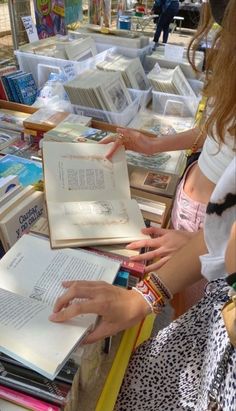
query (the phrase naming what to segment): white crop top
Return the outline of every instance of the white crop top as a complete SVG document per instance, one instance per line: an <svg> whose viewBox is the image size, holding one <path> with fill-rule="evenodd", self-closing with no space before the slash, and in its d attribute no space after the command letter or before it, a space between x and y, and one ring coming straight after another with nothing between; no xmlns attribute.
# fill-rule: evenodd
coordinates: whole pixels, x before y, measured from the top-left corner
<svg viewBox="0 0 236 411"><path fill-rule="evenodd" d="M212 182L216 184L231 161L235 154L233 150L234 142L232 137L226 137L226 144L221 144L221 146L211 137L207 136L202 151L198 160L198 165L203 174Z"/></svg>
<svg viewBox="0 0 236 411"><path fill-rule="evenodd" d="M199 257L202 265L201 269L203 276L207 278L210 281L216 279L225 277L226 273L225 262L225 253L232 225L236 219L236 155L234 157L219 180L213 192L207 207L204 228L204 236L208 251L208 254Z"/></svg>

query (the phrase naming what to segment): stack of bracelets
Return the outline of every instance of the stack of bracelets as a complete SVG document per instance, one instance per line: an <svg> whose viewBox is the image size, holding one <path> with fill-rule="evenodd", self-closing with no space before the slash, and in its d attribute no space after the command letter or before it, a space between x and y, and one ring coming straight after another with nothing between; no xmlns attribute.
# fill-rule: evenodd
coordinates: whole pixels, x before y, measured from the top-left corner
<svg viewBox="0 0 236 411"><path fill-rule="evenodd" d="M140 293L149 305L152 312L156 314L160 313L165 305L167 300L169 300L173 297L171 293L163 283L159 276L154 272L150 272L148 276L145 279L141 281L135 287L131 288L139 293Z"/></svg>

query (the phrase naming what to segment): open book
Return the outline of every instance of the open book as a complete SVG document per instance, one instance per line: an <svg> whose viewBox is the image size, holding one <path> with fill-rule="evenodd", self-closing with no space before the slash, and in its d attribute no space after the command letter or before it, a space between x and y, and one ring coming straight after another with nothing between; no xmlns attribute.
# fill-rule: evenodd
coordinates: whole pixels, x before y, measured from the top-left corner
<svg viewBox="0 0 236 411"><path fill-rule="evenodd" d="M0 261L0 330L0 351L12 357L48 378L53 380L68 358L71 352L95 323L97 317L93 314L81 315L70 321L61 324L51 322L47 319L52 312L52 308L58 296L62 294L64 290L61 284L63 280L101 280L112 283L119 269L120 263L109 258L91 254L82 250L65 249L61 250L51 250L49 240L30 235L24 235Z"/></svg>
<svg viewBox="0 0 236 411"><path fill-rule="evenodd" d="M109 149L109 145L64 143L43 142L43 151L45 186L51 245L55 249L66 246L70 247L105 244L120 244L150 237L141 233L141 229L145 227L141 212L135 200L131 200L128 173L124 149L120 150L113 156L112 161L106 159L105 156Z"/></svg>

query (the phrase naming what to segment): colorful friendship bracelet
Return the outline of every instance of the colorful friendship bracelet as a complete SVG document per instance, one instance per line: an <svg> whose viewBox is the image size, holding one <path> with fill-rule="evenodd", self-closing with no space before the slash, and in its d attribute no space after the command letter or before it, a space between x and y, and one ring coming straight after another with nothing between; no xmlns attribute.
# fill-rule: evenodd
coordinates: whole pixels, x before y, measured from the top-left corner
<svg viewBox="0 0 236 411"><path fill-rule="evenodd" d="M153 285L154 289L155 288L161 292L161 293L166 300L169 300L173 298L173 296L169 289L167 288L160 278L157 273L153 272L150 272L147 277L146 280Z"/></svg>
<svg viewBox="0 0 236 411"><path fill-rule="evenodd" d="M162 282L156 273L152 272L147 277L147 278L137 284L136 287L133 287L134 290L140 293L149 305L153 313L157 314L161 312L166 303L166 300L172 299L172 294Z"/></svg>

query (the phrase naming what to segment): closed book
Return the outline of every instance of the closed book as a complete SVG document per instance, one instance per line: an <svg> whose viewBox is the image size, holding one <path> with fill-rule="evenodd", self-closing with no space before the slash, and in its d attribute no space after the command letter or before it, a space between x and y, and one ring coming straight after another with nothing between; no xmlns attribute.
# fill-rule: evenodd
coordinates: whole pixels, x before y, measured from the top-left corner
<svg viewBox="0 0 236 411"><path fill-rule="evenodd" d="M24 73L20 76L17 76L12 79L13 82L18 96L20 101L22 104L31 105L35 102L37 94L37 87L33 77L31 73Z"/></svg>
<svg viewBox="0 0 236 411"><path fill-rule="evenodd" d="M9 74L16 71L16 66L12 65L14 66L8 66L0 69L0 99L5 100L9 100L7 93L5 89L4 82L3 84L2 77L4 75Z"/></svg>
<svg viewBox="0 0 236 411"><path fill-rule="evenodd" d="M14 245L15 243L24 233L29 231L31 225L43 214L44 206L44 192L36 191L26 198L16 206L8 213L0 221L0 229L1 237L4 243L7 247L6 251Z"/></svg>
<svg viewBox="0 0 236 411"><path fill-rule="evenodd" d="M66 363L58 374L56 378L56 381L60 381L71 385L76 374L79 368L79 364L76 364L74 360L71 357ZM0 352L0 362L2 361L11 364L16 365L16 371L18 366L19 370L19 373L21 373L23 368L30 370L30 374L33 377L37 379L43 379L44 377L32 370L31 371L30 368L16 360Z"/></svg>
<svg viewBox="0 0 236 411"><path fill-rule="evenodd" d="M6 92L8 97L8 100L14 102L14 97L12 92L12 88L10 86L9 80L13 75L13 77L18 74L22 73L22 71L20 70L18 70L11 73L7 74L3 76L2 77L2 81Z"/></svg>
<svg viewBox="0 0 236 411"><path fill-rule="evenodd" d="M172 198L174 196L178 182L179 182L179 177L180 176L160 171L155 172L142 167L128 165L129 176L130 186L133 188L160 195Z"/></svg>
<svg viewBox="0 0 236 411"><path fill-rule="evenodd" d="M8 387L15 390L18 390L23 393L31 395L35 397L61 405L65 403L71 388L71 384L66 384L56 380L52 381L35 373L32 373L30 369L20 368L14 364L9 363L1 360L0 363L0 384L3 386Z"/></svg>
<svg viewBox="0 0 236 411"><path fill-rule="evenodd" d="M36 411L60 411L60 410L59 406L51 404L41 400L29 395L23 393L14 389L8 388L2 385L0 385L0 398L3 399L10 401L10 402L27 408L27 410ZM1 408L4 410L5 411L5 408ZM1 401L0 403L0 408L1 406Z"/></svg>

